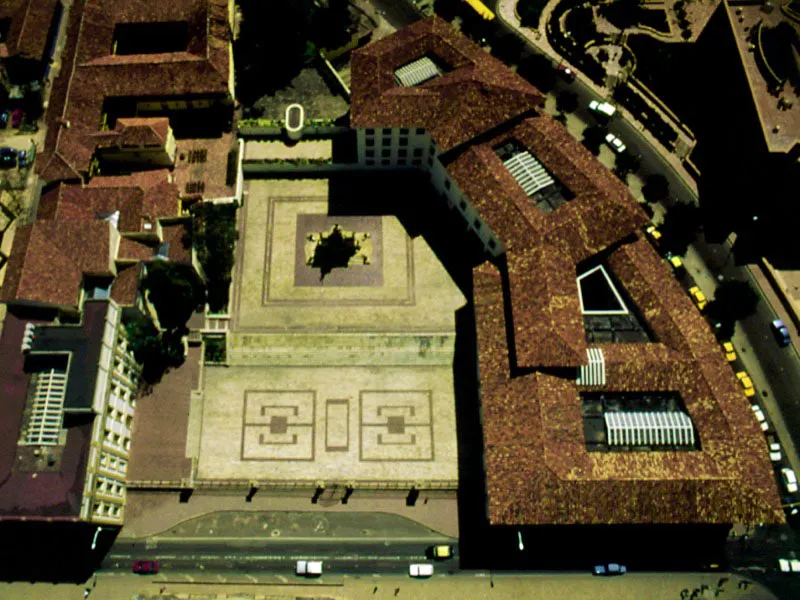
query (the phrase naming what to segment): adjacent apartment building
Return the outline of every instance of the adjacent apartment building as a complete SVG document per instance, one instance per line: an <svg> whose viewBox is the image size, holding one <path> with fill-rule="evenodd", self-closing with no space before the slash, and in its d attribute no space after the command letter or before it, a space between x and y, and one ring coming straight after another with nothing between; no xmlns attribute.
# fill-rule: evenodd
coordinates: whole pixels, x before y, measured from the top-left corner
<svg viewBox="0 0 800 600"><path fill-rule="evenodd" d="M439 18L423 20L354 52L352 59L352 125L357 131L359 164L416 167L426 172L443 205L456 212L484 247L489 259L473 269L473 292L482 436L482 465L485 500L480 516L489 531L558 531L557 537L602 526L619 527L616 535L605 530L603 544L622 531L676 530L691 524L697 545L705 530L718 543L733 524L778 523L784 521L764 438L710 329L642 232L648 221L627 187L543 111L543 95ZM537 543L544 556L553 547Z"/></svg>

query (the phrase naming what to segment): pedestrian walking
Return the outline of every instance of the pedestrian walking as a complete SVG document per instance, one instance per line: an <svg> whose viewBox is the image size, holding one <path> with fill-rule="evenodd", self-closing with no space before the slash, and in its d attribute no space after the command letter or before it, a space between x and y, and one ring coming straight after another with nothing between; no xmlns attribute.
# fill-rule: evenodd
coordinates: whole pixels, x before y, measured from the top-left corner
<svg viewBox="0 0 800 600"><path fill-rule="evenodd" d="M375 586L372 593L375 594L377 592L378 588L378 586Z"/></svg>
<svg viewBox="0 0 800 600"><path fill-rule="evenodd" d="M166 588L166 586L161 584L159 592L161 594L163 594Z"/></svg>
<svg viewBox="0 0 800 600"><path fill-rule="evenodd" d="M395 589L394 596L397 596L399 593L400 589L399 587Z"/></svg>

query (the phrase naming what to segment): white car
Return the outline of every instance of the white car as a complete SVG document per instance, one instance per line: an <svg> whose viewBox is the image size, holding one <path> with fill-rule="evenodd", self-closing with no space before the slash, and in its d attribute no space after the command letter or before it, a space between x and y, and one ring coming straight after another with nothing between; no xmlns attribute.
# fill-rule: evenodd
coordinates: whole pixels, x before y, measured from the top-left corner
<svg viewBox="0 0 800 600"><path fill-rule="evenodd" d="M761 427L762 431L768 431L769 427L762 409L759 405L756 404L751 406L755 416Z"/></svg>
<svg viewBox="0 0 800 600"><path fill-rule="evenodd" d="M589 109L604 116L609 117L613 116L616 112L616 108L611 104L607 102L600 102L596 100L592 100L589 104Z"/></svg>
<svg viewBox="0 0 800 600"><path fill-rule="evenodd" d="M625 144L617 137L611 133L608 133L605 137L605 141L609 144L616 153L623 153L626 149Z"/></svg>
<svg viewBox="0 0 800 600"><path fill-rule="evenodd" d="M429 564L411 564L409 567L409 575L412 577L422 578L423 577L429 577L433 575L434 569L433 565Z"/></svg>
<svg viewBox="0 0 800 600"><path fill-rule="evenodd" d="M794 493L798 491L798 484L796 476L794 472L791 468L786 467L781 469L781 473L785 488L790 493Z"/></svg>
<svg viewBox="0 0 800 600"><path fill-rule="evenodd" d="M780 462L781 458L781 451L780 444L774 436L768 436L767 442L769 450L769 454L771 461L776 462Z"/></svg>
<svg viewBox="0 0 800 600"><path fill-rule="evenodd" d="M298 560L296 564L296 574L303 576L318 576L322 574L322 561L316 561Z"/></svg>

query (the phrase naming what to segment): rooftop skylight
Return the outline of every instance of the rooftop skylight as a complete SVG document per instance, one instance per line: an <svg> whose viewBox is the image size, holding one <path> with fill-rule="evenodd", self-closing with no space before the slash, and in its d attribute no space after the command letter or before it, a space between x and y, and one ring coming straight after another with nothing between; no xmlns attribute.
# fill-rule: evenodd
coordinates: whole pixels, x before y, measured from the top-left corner
<svg viewBox="0 0 800 600"><path fill-rule="evenodd" d="M394 75L395 83L402 86L411 87L418 85L432 79L443 75L444 71L430 56L424 56L396 69Z"/></svg>
<svg viewBox="0 0 800 600"><path fill-rule="evenodd" d="M495 151L516 181L531 200L544 213L549 213L561 206L571 199L571 195L563 186L532 153L515 140L510 140L495 148Z"/></svg>

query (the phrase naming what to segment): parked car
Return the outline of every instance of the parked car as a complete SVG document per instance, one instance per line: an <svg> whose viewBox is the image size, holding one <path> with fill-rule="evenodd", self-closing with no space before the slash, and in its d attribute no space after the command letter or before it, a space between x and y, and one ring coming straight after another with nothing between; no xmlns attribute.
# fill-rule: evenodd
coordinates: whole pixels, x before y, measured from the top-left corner
<svg viewBox="0 0 800 600"><path fill-rule="evenodd" d="M681 257L673 254L673 253L668 251L665 255L665 258L668 262L675 272L680 272L686 268ZM661 235L659 231L659 238Z"/></svg>
<svg viewBox="0 0 800 600"><path fill-rule="evenodd" d="M619 154L623 153L627 148L625 144L618 137L611 133L607 133L605 137L605 141L609 144L614 151Z"/></svg>
<svg viewBox="0 0 800 600"><path fill-rule="evenodd" d="M26 150L20 150L18 153L18 164L19 168L24 168L28 166L28 154Z"/></svg>
<svg viewBox="0 0 800 600"><path fill-rule="evenodd" d="M661 233L656 227L656 226L651 224L645 228L645 232L651 240L655 242L659 242L662 237Z"/></svg>
<svg viewBox="0 0 800 600"><path fill-rule="evenodd" d="M19 127L22 121L23 113L22 109L16 108L11 113L11 123L12 127Z"/></svg>
<svg viewBox="0 0 800 600"><path fill-rule="evenodd" d="M722 347L725 354L726 360L729 362L733 362L736 360L737 356L735 349L731 341L723 342Z"/></svg>
<svg viewBox="0 0 800 600"><path fill-rule="evenodd" d="M322 572L323 561L298 560L296 564L296 574L299 576L320 576Z"/></svg>
<svg viewBox="0 0 800 600"><path fill-rule="evenodd" d="M9 111L7 110L3 110L0 114L0 128L6 128L8 123L9 117Z"/></svg>
<svg viewBox="0 0 800 600"><path fill-rule="evenodd" d="M140 574L157 574L159 571L159 562L154 560L134 560L132 568L133 573Z"/></svg>
<svg viewBox="0 0 800 600"><path fill-rule="evenodd" d="M786 489L789 493L794 493L798 491L798 484L796 476L794 472L791 468L785 467L781 469L781 474L784 485Z"/></svg>
<svg viewBox="0 0 800 600"><path fill-rule="evenodd" d="M429 564L411 564L409 567L409 576L418 578L429 577L433 575L434 569L433 565Z"/></svg>
<svg viewBox="0 0 800 600"><path fill-rule="evenodd" d="M763 412L763 411L759 405L756 404L751 406L754 414L761 428L764 432L768 431L769 425Z"/></svg>
<svg viewBox="0 0 800 600"><path fill-rule="evenodd" d="M781 449L780 445L775 436L770 435L766 437L769 450L770 459L774 462L780 462L782 457L781 456Z"/></svg>
<svg viewBox="0 0 800 600"><path fill-rule="evenodd" d="M607 576L624 575L627 571L626 565L621 565L617 563L609 563L607 564L596 565L593 570L593 575L600 576Z"/></svg>
<svg viewBox="0 0 800 600"><path fill-rule="evenodd" d="M751 379L746 371L741 371L736 373L736 378L740 383L744 391L746 397L751 397L755 396L755 390Z"/></svg>
<svg viewBox="0 0 800 600"><path fill-rule="evenodd" d="M782 347L786 347L791 343L789 331L782 320L776 319L771 322L771 329L776 338L778 345Z"/></svg>
<svg viewBox="0 0 800 600"><path fill-rule="evenodd" d="M0 168L12 168L16 166L17 162L17 151L12 148L4 147L0 149Z"/></svg>
<svg viewBox="0 0 800 600"><path fill-rule="evenodd" d="M592 100L589 104L589 109L593 112L604 118L609 118L615 114L616 108L611 104L607 102L600 102L596 100Z"/></svg>
<svg viewBox="0 0 800 600"><path fill-rule="evenodd" d="M430 548L430 553L433 558L441 560L451 558L453 555L453 546L449 545L437 545Z"/></svg>
<svg viewBox="0 0 800 600"><path fill-rule="evenodd" d="M559 64L556 68L557 71L563 79L571 83L575 80L576 76L575 72L568 66L563 64Z"/></svg>
<svg viewBox="0 0 800 600"><path fill-rule="evenodd" d="M698 286L694 286L689 289L689 293L692 299L700 311L704 310L708 303L707 299L704 294L699 288Z"/></svg>

